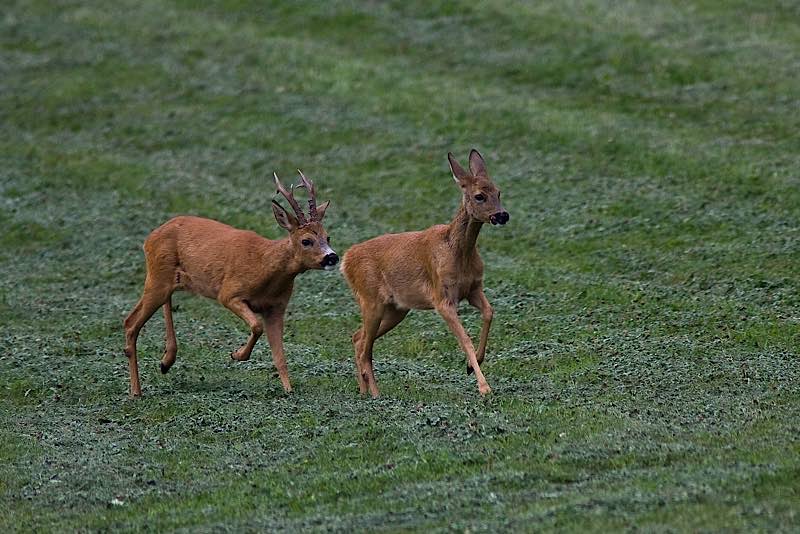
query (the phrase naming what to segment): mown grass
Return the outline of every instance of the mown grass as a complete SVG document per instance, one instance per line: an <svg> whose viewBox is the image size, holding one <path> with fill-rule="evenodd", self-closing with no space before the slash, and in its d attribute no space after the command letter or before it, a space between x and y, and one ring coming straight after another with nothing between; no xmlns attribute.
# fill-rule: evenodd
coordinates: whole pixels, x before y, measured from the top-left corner
<svg viewBox="0 0 800 534"><path fill-rule="evenodd" d="M7 2L0 17L0 526L9 531L117 530L618 530L795 530L798 526L800 376L797 363L800 217L797 56L800 12L793 2L509 2L207 2L40 2ZM289 177L298 166L317 181L320 197L333 200L326 223L338 251L382 232L417 229L448 220L459 202L443 156L450 149L463 158L473 145L483 152L512 217L507 229L486 228L480 240L488 295L497 311L484 371L495 393L481 400L455 342L435 314L415 313L377 345L376 366L383 397L375 401L358 398L348 334L358 326L358 312L339 273L309 273L299 278L287 321L286 344L295 393L283 395L263 341L250 362L235 365L226 355L246 338L243 324L211 301L177 297L178 364L166 377L158 372L164 321L155 316L139 342L145 398L130 402L120 322L138 297L143 277L142 241L151 229L179 212L208 216L276 238L281 234L270 213L270 172ZM479 330L478 314L465 308L463 317L471 332Z"/></svg>

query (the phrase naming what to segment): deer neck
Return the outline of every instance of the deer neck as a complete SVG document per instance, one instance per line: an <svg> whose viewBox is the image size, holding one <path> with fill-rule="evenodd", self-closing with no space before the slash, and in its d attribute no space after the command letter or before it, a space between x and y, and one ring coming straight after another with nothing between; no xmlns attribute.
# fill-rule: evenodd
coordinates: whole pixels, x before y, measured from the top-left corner
<svg viewBox="0 0 800 534"><path fill-rule="evenodd" d="M291 238L287 237L276 241L267 240L267 245L264 249L264 257L267 264L273 266L273 270L272 277L285 278L287 282L291 282L297 275L307 270L299 259L295 254Z"/></svg>
<svg viewBox="0 0 800 534"><path fill-rule="evenodd" d="M447 238L457 257L464 259L470 258L475 251L477 239L483 223L473 218L469 215L463 202L461 206L450 224L447 234Z"/></svg>

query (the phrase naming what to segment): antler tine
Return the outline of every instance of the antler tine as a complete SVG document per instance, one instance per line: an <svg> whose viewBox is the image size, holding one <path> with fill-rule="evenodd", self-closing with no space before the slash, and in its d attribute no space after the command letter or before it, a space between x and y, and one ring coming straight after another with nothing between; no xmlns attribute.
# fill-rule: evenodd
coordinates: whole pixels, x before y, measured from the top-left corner
<svg viewBox="0 0 800 534"><path fill-rule="evenodd" d="M316 199L315 189L312 181L305 176L302 171L298 169L301 179L301 186L306 188L309 196L308 204L309 206L309 214L312 221L317 220Z"/></svg>
<svg viewBox="0 0 800 534"><path fill-rule="evenodd" d="M278 178L275 172L273 174L277 192L281 193L286 199L294 210L300 224L300 225L307 224L306 218L296 199L293 197L293 190L294 186L292 186L291 190L287 191Z"/></svg>

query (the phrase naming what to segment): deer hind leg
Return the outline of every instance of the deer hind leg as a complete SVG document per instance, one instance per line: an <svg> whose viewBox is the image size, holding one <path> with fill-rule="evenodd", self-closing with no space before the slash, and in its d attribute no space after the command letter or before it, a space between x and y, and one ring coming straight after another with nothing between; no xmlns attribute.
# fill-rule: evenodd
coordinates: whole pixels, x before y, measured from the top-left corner
<svg viewBox="0 0 800 534"><path fill-rule="evenodd" d="M262 323L244 300L237 298L226 300L219 300L223 305L247 323L250 328L251 333L246 343L231 354L231 358L238 361L245 361L249 359L255 344L261 336L263 332L263 327Z"/></svg>
<svg viewBox="0 0 800 534"><path fill-rule="evenodd" d="M174 328L172 314L171 295L164 304L163 309L165 324L166 336L165 351L160 363L160 369L162 374L166 374L175 362L177 351L177 341Z"/></svg>
<svg viewBox="0 0 800 534"><path fill-rule="evenodd" d="M478 388L481 395L485 395L491 392L491 389L486 381L478 363L476 353L472 342L462 325L459 319L456 308L454 303L447 302L436 305L436 310L443 318L458 341L462 349L467 354L468 365L474 370L478 384Z"/></svg>
<svg viewBox="0 0 800 534"><path fill-rule="evenodd" d="M126 341L124 351L129 360L130 382L130 396L135 397L141 396L136 345L141 329L159 307L169 300L172 290L171 286L162 286L154 284L149 277L145 282L144 290L141 298L125 320L124 325Z"/></svg>
<svg viewBox="0 0 800 534"><path fill-rule="evenodd" d="M493 309L482 289L478 288L469 294L468 299L469 303L480 311L482 320L482 325L480 334L479 347L477 353L477 360L478 364L483 363L487 346L489 333L493 317ZM468 363L467 368L467 374L471 374L474 370Z"/></svg>
<svg viewBox="0 0 800 534"><path fill-rule="evenodd" d="M406 317L409 312L407 309L399 309L393 306L387 306L384 311L378 330L375 335L375 340L383 336L399 324Z"/></svg>
<svg viewBox="0 0 800 534"><path fill-rule="evenodd" d="M367 382L364 377L362 371L360 354L361 348L361 340L363 336L363 328L359 328L352 336L352 340L354 348L356 375L360 393L362 395L366 393L368 388Z"/></svg>
<svg viewBox="0 0 800 534"><path fill-rule="evenodd" d="M362 321L361 338L356 343L357 364L362 379L365 383L372 397L377 398L379 394L375 379L372 361L372 351L374 342L383 316L384 308L383 304L368 304L362 306Z"/></svg>
<svg viewBox="0 0 800 534"><path fill-rule="evenodd" d="M384 310L377 332L375 334L373 342L387 333L400 323L410 311L406 309L399 309L393 306L386 306ZM362 376L359 358L359 353L363 345L362 341L363 333L363 329L359 329L353 335L353 342L356 348L356 357L357 377L359 381L360 392L363 394L367 391L368 382ZM370 350L370 368L371 366L371 352Z"/></svg>

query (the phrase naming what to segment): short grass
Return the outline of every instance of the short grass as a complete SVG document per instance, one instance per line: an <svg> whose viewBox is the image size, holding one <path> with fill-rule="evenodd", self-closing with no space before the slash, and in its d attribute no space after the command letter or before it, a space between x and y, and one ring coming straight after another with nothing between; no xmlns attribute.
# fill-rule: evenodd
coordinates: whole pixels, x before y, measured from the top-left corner
<svg viewBox="0 0 800 534"><path fill-rule="evenodd" d="M796 530L800 522L800 271L800 81L800 10L794 1L485 1L479 2L47 1L9 1L0 12L0 529L13 531L130 530L521 530ZM212 301L186 296L177 297L178 363L166 377L158 373L164 322L155 316L139 343L145 398L129 401L121 322L138 297L143 278L142 241L150 230L177 213L199 214L275 237L281 234L270 213L272 170L289 179L299 166L318 183L321 198L333 200L326 223L338 250L383 232L418 229L450 219L459 200L444 159L448 149L465 158L471 146L482 150L512 218L506 229L486 228L481 237L487 292L497 311L484 370L495 394L481 400L456 344L436 315L417 311L376 346L381 399L358 398L349 339L360 317L339 273L310 272L298 279L285 338L295 393L283 394L264 341L247 364L227 359L247 335L243 324ZM472 333L480 327L477 313L464 308L463 318Z"/></svg>

